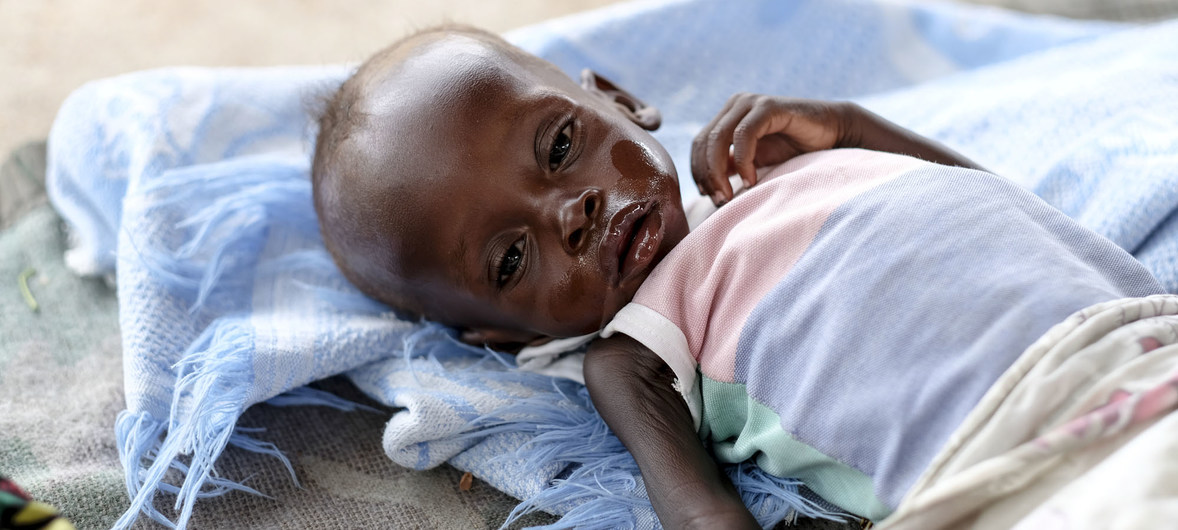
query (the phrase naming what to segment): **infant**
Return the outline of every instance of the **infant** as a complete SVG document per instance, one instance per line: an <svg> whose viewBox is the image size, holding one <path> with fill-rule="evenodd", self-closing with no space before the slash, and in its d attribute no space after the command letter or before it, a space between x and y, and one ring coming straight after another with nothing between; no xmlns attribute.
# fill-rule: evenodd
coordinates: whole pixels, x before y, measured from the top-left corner
<svg viewBox="0 0 1178 530"><path fill-rule="evenodd" d="M557 338L604 332L589 348L583 373L595 406L637 460L655 512L666 527L758 527L700 437L726 462L754 458L769 473L801 477L814 491L848 511L873 519L884 518L969 408L1028 344L1069 313L1104 300L1162 292L1150 275L1126 253L945 147L902 129L855 105L750 95L735 95L697 137L691 152L691 171L699 188L719 209L690 234L671 157L649 133L660 125L659 111L590 70L576 83L555 67L492 34L462 26L417 32L371 57L336 92L322 115L312 170L315 202L325 243L345 276L366 294L403 312L454 326L463 341L511 351ZM923 331L873 344L831 308L856 303L881 314L911 301L925 308L900 319L945 318L899 329ZM957 237L948 219L964 209L978 214L955 222L985 227L986 238ZM1024 263L1017 285L988 265L998 261ZM927 274L910 257L927 249L927 259L956 276ZM791 270L804 277L805 292L777 283ZM788 428L780 427L785 409L799 412ZM746 191L735 195L729 176L738 174ZM931 196L961 198L929 204ZM964 299L989 302L947 306ZM888 247L908 249L888 258ZM864 300L848 300L857 288Z"/></svg>

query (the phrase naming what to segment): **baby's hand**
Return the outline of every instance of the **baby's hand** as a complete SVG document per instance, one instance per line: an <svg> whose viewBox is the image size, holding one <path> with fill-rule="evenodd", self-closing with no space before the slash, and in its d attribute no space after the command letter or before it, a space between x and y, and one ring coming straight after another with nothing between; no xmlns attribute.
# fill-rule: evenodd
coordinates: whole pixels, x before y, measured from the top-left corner
<svg viewBox="0 0 1178 530"><path fill-rule="evenodd" d="M756 168L780 164L798 155L825 149L855 147L911 156L935 163L982 170L981 166L949 148L897 125L851 102L832 102L739 93L730 99L719 113L695 138L692 145L691 166L693 176L702 194L710 196L718 207L734 197L728 177L738 173L746 187L755 185L758 179Z"/></svg>
<svg viewBox="0 0 1178 530"><path fill-rule="evenodd" d="M691 154L692 174L702 194L710 196L717 207L733 198L733 189L727 178L738 173L747 188L757 183L756 168L780 164L800 154L839 147L852 131L858 106L851 103L820 101L741 93L731 97L724 107L694 139Z"/></svg>

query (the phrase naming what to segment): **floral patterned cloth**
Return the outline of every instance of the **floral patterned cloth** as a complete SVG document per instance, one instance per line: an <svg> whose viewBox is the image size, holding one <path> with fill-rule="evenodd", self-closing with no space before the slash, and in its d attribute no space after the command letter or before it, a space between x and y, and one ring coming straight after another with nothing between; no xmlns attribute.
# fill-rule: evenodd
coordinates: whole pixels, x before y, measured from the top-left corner
<svg viewBox="0 0 1178 530"><path fill-rule="evenodd" d="M1178 413L1178 295L1157 296L1108 302L1083 310L1052 329L1038 341L1000 378L946 445L894 514L880 526L889 529L915 529L949 527L992 528L1140 528L1166 526L1178 519Z"/></svg>

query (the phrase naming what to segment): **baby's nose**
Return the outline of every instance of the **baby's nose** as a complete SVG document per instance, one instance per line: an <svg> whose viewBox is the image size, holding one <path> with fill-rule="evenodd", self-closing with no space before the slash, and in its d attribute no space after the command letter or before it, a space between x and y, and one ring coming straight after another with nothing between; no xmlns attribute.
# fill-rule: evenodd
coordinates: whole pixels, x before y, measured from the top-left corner
<svg viewBox="0 0 1178 530"><path fill-rule="evenodd" d="M602 199L599 191L591 189L583 192L562 206L560 214L560 225L566 251L572 253L579 252L584 246L588 238L589 232L601 207Z"/></svg>

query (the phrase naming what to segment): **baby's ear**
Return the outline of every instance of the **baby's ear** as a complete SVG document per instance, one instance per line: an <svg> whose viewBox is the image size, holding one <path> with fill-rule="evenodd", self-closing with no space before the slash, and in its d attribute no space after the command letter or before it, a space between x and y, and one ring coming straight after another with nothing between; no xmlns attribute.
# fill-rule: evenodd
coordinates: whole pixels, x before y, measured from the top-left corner
<svg viewBox="0 0 1178 530"><path fill-rule="evenodd" d="M590 69L583 69L582 74L581 86L591 93L602 95L613 102L618 109L622 112L632 121L644 129L651 131L657 130L661 124L661 112L655 107L648 105L636 97Z"/></svg>
<svg viewBox="0 0 1178 530"><path fill-rule="evenodd" d="M464 329L459 332L459 341L474 346L485 346L497 351L517 353L525 347L539 345L551 340L551 337L522 334L518 332L511 332L495 329L476 328L472 329Z"/></svg>

